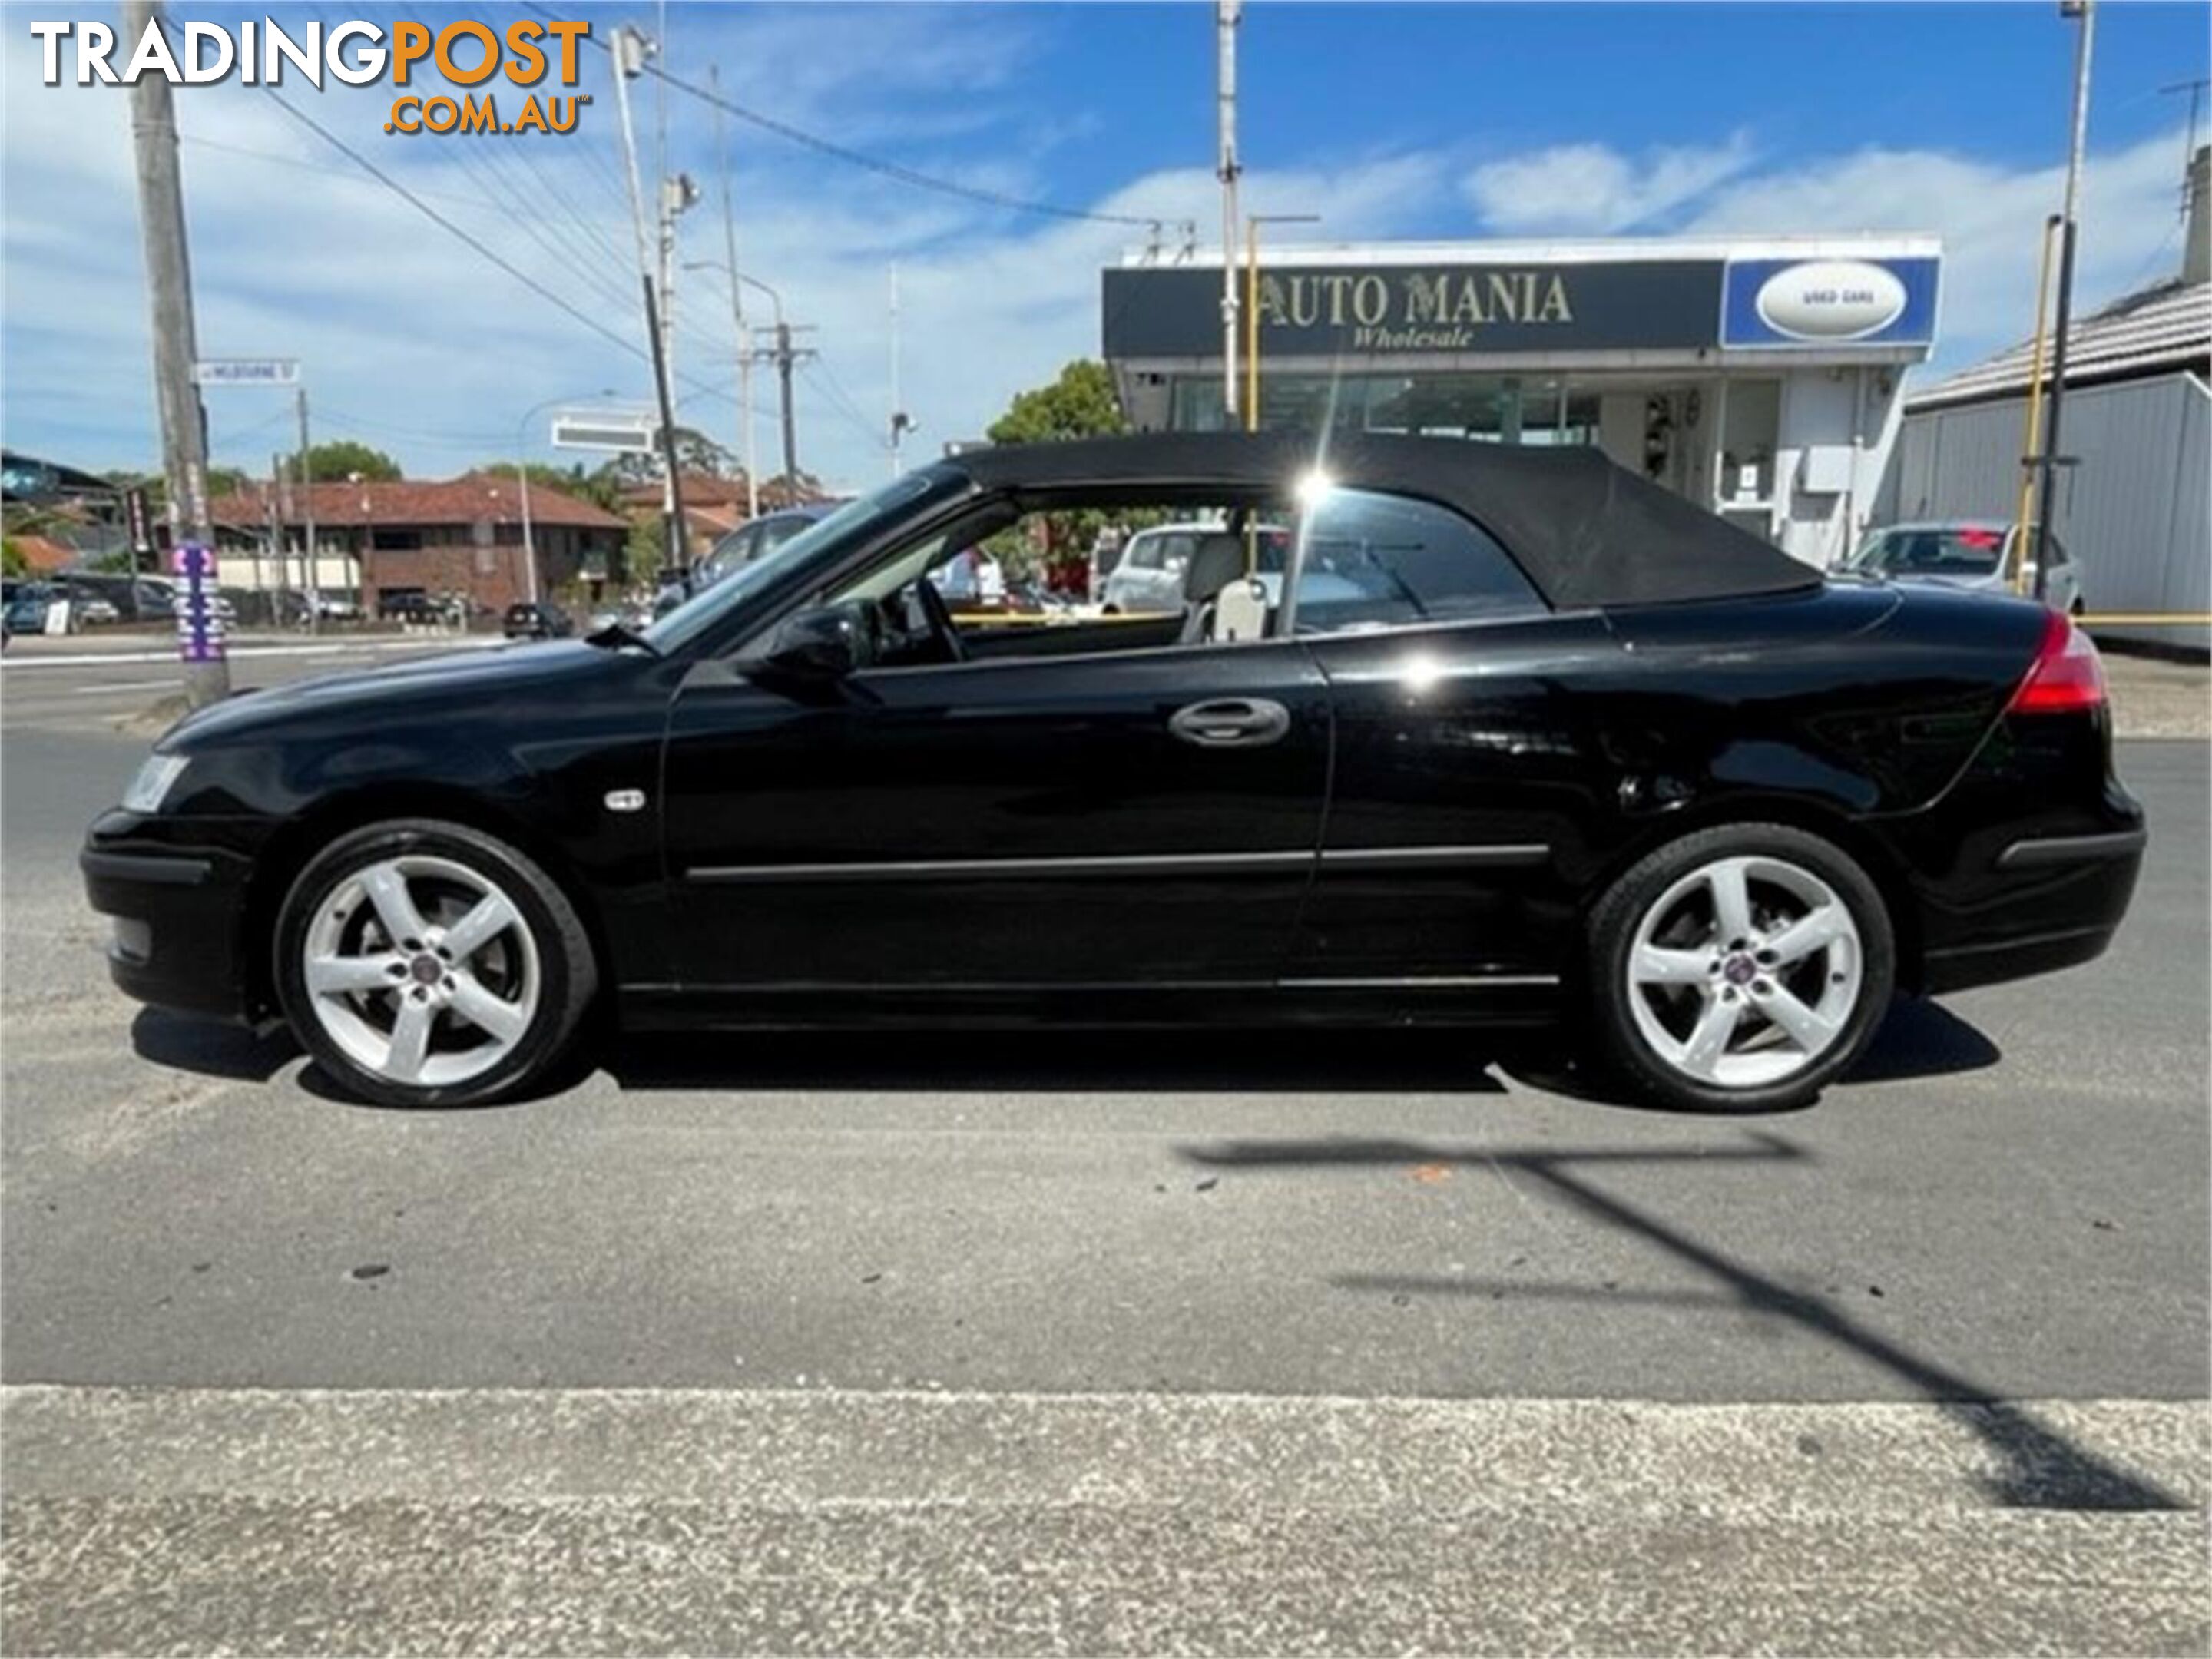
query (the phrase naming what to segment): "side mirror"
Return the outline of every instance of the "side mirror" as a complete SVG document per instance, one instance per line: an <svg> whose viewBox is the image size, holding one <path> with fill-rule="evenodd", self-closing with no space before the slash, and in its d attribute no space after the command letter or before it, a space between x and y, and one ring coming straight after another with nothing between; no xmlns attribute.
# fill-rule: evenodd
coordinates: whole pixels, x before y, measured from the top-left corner
<svg viewBox="0 0 2212 1659"><path fill-rule="evenodd" d="M837 605L807 610L785 622L757 669L764 677L794 682L823 683L842 679L863 665L862 630L854 606Z"/></svg>

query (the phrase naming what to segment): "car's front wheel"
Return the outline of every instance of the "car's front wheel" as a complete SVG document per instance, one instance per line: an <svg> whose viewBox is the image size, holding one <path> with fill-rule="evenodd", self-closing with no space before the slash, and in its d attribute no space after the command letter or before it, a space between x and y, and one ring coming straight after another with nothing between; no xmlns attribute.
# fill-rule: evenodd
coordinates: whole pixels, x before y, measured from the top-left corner
<svg viewBox="0 0 2212 1659"><path fill-rule="evenodd" d="M520 850L465 824L415 818L369 825L341 836L307 864L295 881L278 918L275 968L281 1004L304 1046L341 1086L379 1103L416 1108L469 1104L516 1092L544 1076L571 1046L596 988L596 969L586 931L561 888Z"/></svg>
<svg viewBox="0 0 2212 1659"><path fill-rule="evenodd" d="M1601 1037L1617 1068L1639 1093L1664 1104L1695 1109L1771 1110L1805 1103L1859 1056L1887 1010L1895 977L1894 934L1883 900L1863 868L1828 841L1788 826L1752 823L1696 832L1654 852L1616 881L1592 912L1589 982Z"/></svg>

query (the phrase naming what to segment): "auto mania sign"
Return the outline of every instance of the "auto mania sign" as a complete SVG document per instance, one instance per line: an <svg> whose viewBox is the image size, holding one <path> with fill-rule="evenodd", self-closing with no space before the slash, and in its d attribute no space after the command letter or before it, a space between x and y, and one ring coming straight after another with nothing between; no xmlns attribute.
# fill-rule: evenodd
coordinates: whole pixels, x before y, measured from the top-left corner
<svg viewBox="0 0 2212 1659"><path fill-rule="evenodd" d="M1517 263L1265 266L1257 280L1256 312L1261 357L1337 358L1344 356L1707 349L1720 345L1923 344L1932 338L1937 259L1931 257L1844 261L1666 258ZM1118 266L1103 271L1103 350L1110 360L1218 357L1221 349L1221 275L1218 266ZM1248 289L1238 272L1239 303Z"/></svg>

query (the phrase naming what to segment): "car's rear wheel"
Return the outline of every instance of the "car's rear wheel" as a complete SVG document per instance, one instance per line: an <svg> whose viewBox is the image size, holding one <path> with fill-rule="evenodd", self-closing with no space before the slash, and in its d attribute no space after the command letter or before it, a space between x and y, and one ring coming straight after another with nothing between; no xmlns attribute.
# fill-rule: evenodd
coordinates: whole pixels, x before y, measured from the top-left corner
<svg viewBox="0 0 2212 1659"><path fill-rule="evenodd" d="M589 939L566 895L537 865L514 847L466 826L434 820L401 820L368 826L342 836L301 871L279 915L276 968L281 1004L304 1046L341 1086L379 1103L416 1107L471 1104L516 1092L544 1076L569 1048L597 985Z"/></svg>
<svg viewBox="0 0 2212 1659"><path fill-rule="evenodd" d="M1593 911L1589 984L1607 1056L1640 1094L1665 1104L1695 1109L1770 1110L1804 1103L1857 1059L1887 1010L1895 977L1894 933L1880 893L1858 864L1826 840L1787 826L1749 823L1697 832L1655 852L1624 874Z"/></svg>

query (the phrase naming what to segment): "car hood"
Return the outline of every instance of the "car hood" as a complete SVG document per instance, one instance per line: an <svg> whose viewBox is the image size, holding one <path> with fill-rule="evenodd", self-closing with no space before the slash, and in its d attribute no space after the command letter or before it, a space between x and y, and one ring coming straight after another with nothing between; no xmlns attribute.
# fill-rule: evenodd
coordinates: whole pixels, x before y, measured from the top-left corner
<svg viewBox="0 0 2212 1659"><path fill-rule="evenodd" d="M240 694L194 712L171 727L156 746L166 751L181 751L228 741L290 721L341 713L349 718L373 717L380 708L398 709L428 702L474 704L604 671L623 655L574 640L471 649L368 668L342 671Z"/></svg>

